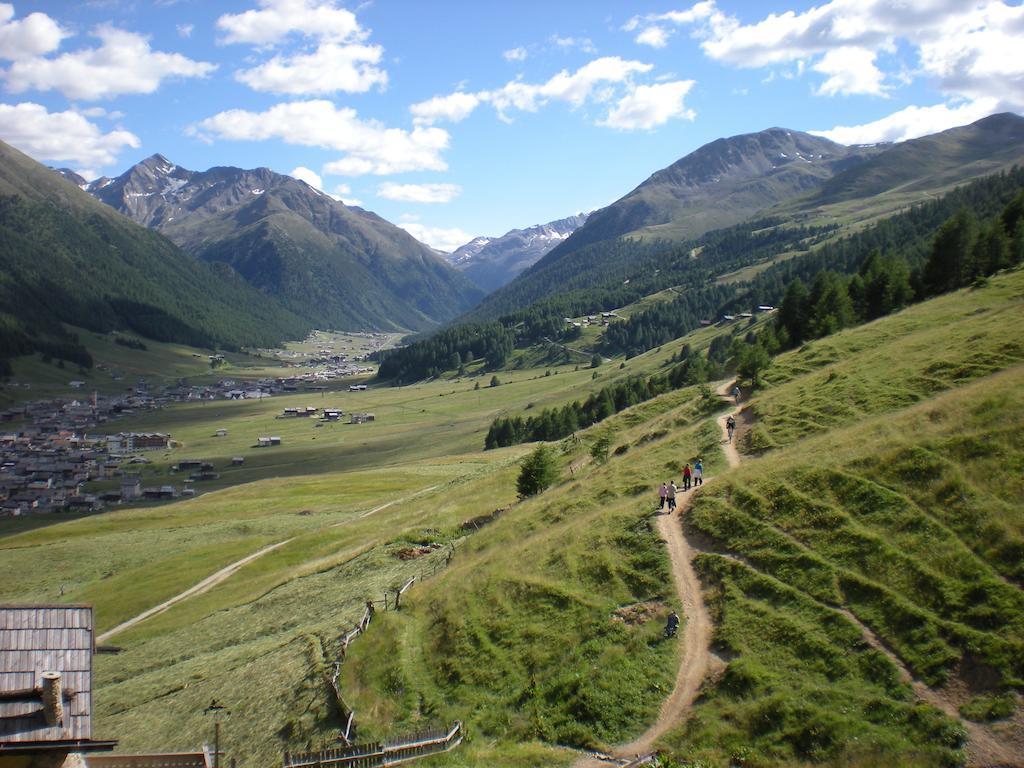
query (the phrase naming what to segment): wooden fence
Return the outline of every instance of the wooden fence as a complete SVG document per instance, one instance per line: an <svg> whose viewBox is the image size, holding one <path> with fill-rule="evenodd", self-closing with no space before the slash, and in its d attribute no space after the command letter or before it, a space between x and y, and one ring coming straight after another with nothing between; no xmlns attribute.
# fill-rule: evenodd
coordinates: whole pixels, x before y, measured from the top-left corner
<svg viewBox="0 0 1024 768"><path fill-rule="evenodd" d="M422 757L448 751L459 745L463 739L462 722L456 721L449 729L437 728L419 732L381 742L358 744L324 751L298 754L284 753L283 768L375 768L395 765Z"/></svg>
<svg viewBox="0 0 1024 768"><path fill-rule="evenodd" d="M366 607L358 624L341 636L341 658L333 663L333 673L327 681L335 697L344 726L339 738L346 745L351 746L354 726L354 711L347 703L342 695L338 681L341 665L347 653L348 647L354 640L368 629L376 610L373 606L373 602L369 602ZM409 578L404 584L393 592L393 596L387 591L384 595L384 610L399 610L402 597L415 583L435 574L450 562L455 548L450 548L443 564L437 561L430 572L422 572Z"/></svg>

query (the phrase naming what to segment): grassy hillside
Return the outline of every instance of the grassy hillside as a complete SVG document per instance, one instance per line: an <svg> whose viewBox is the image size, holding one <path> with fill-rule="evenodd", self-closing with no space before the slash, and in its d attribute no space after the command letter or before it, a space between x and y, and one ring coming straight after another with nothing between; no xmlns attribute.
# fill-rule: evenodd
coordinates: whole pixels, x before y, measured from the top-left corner
<svg viewBox="0 0 1024 768"><path fill-rule="evenodd" d="M1005 331L1022 312L1024 273L1015 271L976 291L960 292L813 344L778 359L768 388L749 405L753 425L744 438L760 452L698 494L686 526L704 552L696 560L717 625L714 645L725 671L699 702L692 720L664 740L672 753L710 765L803 763L932 765L957 763L968 731L939 707L916 700L882 647L889 647L955 716L959 705L974 716L999 701L1014 707L1024 659L1024 609L1019 572L1024 489L1021 485L1024 351ZM715 456L717 428L694 410L691 392L685 405L656 400L620 415L609 424L617 450L604 468L584 462L563 484L515 508L460 554L448 572L415 595L410 610L356 650L345 681L363 707L380 714L383 729L440 713L467 718L478 738L469 752L448 757L446 765L475 765L482 757L503 765L502 744L534 739L581 746L619 742L640 732L653 715L637 704L655 694L673 657L657 653L656 625L619 626L614 611L653 598L662 616L671 593L645 540L655 483L696 455ZM630 575L630 564L645 551L660 589ZM1019 729L1004 721L989 732ZM725 472L720 461L711 464L709 475ZM638 675L634 663L655 665ZM565 458L579 462L582 447Z"/></svg>
<svg viewBox="0 0 1024 768"><path fill-rule="evenodd" d="M693 717L661 740L672 755L708 765L956 765L981 737L1020 732L1018 698L1024 675L1024 616L1019 567L1024 536L1023 350L1013 330L1024 306L1024 270L803 346L777 359L741 421L742 467L727 470L713 413L697 387L677 390L624 411L556 445L560 482L525 502L514 499L517 464L529 446L479 452L490 419L578 399L617 378L660 370L684 341L599 369L501 372L501 386L473 388L474 379L443 379L404 388L373 388L337 404L377 412L374 424L317 428L309 421L272 418L286 405L308 404L309 395L171 409L132 422L137 427L169 430L186 445L157 460L154 474L182 456L216 459L246 451L246 482L171 505L109 513L0 538L0 600L91 600L102 632L186 589L212 573L271 544L281 544L217 586L110 639L125 652L97 658L97 735L117 735L124 749L194 746L209 732L201 710L215 696L232 708L224 743L243 765L273 763L283 750L331 745L340 723L325 680L339 654L338 638L358 618L363 601L441 562L440 552L404 561L397 550L430 542L457 545L452 563L408 593L403 611L381 615L349 651L339 681L365 738L440 720L463 719L471 739L433 764L472 766L571 765L582 748L619 744L646 730L673 684L681 648L660 636L666 612L679 606L653 515L657 485L700 456L711 481L697 496L685 523L713 617L719 672L696 705ZM280 449L248 451L249 440L268 431L286 438ZM589 450L601 433L612 436L608 463L594 460ZM503 508L496 521L467 533L461 522ZM959 707L970 717L1003 716L991 726L959 721ZM708 328L686 340L700 348L721 330ZM902 678L901 666L919 678L913 687Z"/></svg>

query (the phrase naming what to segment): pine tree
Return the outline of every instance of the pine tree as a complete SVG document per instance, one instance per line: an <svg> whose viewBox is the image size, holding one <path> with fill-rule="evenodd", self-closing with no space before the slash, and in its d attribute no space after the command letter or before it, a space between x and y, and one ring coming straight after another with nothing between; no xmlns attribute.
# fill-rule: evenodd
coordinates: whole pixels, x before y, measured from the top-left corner
<svg viewBox="0 0 1024 768"><path fill-rule="evenodd" d="M526 498L540 493L554 483L557 478L558 473L553 452L548 446L541 444L523 460L517 482L517 490L520 498Z"/></svg>

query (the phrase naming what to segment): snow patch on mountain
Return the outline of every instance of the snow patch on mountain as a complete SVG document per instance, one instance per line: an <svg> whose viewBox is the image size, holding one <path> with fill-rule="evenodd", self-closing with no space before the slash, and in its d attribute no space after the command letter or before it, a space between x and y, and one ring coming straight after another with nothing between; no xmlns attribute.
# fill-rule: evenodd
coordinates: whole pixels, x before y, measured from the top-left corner
<svg viewBox="0 0 1024 768"><path fill-rule="evenodd" d="M515 229L499 237L476 237L446 257L450 263L487 291L492 291L511 281L521 272L531 266L567 238L586 221L589 214L580 213L563 219L522 229Z"/></svg>

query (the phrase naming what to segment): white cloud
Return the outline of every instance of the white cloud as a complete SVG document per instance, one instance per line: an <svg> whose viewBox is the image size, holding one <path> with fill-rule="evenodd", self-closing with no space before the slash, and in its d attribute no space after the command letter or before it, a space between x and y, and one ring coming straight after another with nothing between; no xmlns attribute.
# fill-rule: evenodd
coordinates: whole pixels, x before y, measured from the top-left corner
<svg viewBox="0 0 1024 768"><path fill-rule="evenodd" d="M137 148L142 144L137 136L127 131L117 130L104 133L93 123L77 112L69 111L51 113L42 105L27 102L14 105L0 104L0 138L40 161L75 164L89 169L111 165L115 162L120 151L126 147Z"/></svg>
<svg viewBox="0 0 1024 768"><path fill-rule="evenodd" d="M180 54L152 51L146 36L104 25L97 28L93 34L101 40L101 47L81 50L51 58L34 57L16 60L3 75L9 90L16 93L31 89L43 91L58 90L71 99L93 100L124 94L147 94L156 91L166 77L205 77L217 68L215 64L192 60Z"/></svg>
<svg viewBox="0 0 1024 768"><path fill-rule="evenodd" d="M57 50L62 40L71 34L61 28L57 22L44 13L32 13L22 19L14 20L15 10L13 5L0 2L0 59L15 60L43 55Z"/></svg>
<svg viewBox="0 0 1024 768"><path fill-rule="evenodd" d="M331 196L348 206L361 206L362 202L360 199L352 198L351 193L352 191L350 185L346 184L339 184L334 187L334 190Z"/></svg>
<svg viewBox="0 0 1024 768"><path fill-rule="evenodd" d="M125 117L125 113L118 111L110 111L102 107L95 106L88 108L77 108L73 110L86 117L97 118L105 118L111 120L119 120Z"/></svg>
<svg viewBox="0 0 1024 768"><path fill-rule="evenodd" d="M884 142L897 142L935 133L954 127L971 123L997 111L998 101L992 98L985 98L953 107L943 104L926 107L910 106L876 121L854 126L839 126L829 130L809 131L815 135L822 136L842 144L872 144Z"/></svg>
<svg viewBox="0 0 1024 768"><path fill-rule="evenodd" d="M259 10L251 9L238 14L225 14L218 18L216 25L224 34L223 41L229 43L245 43L257 45L267 45L279 42L295 32L308 36L329 41L348 41L361 39L363 33L354 13L338 6L333 0L258 0Z"/></svg>
<svg viewBox="0 0 1024 768"><path fill-rule="evenodd" d="M694 80L685 80L649 85L640 85L620 99L617 104L600 124L619 130L647 130L664 124L670 119L677 117L693 121L695 113L685 107L684 98L694 84Z"/></svg>
<svg viewBox="0 0 1024 768"><path fill-rule="evenodd" d="M517 47L503 52L503 56L507 61L514 62L520 62L526 60L528 54L525 48L521 47Z"/></svg>
<svg viewBox="0 0 1024 768"><path fill-rule="evenodd" d="M428 125L440 120L456 123L466 118L481 102L481 97L477 94L461 92L456 92L445 96L437 96L426 101L411 105L409 109L413 115L415 123Z"/></svg>
<svg viewBox="0 0 1024 768"><path fill-rule="evenodd" d="M283 94L328 94L340 91L355 93L368 91L376 85L383 87L387 82L387 73L377 67L383 52L382 48L376 45L323 43L312 54L299 54L292 56L277 56L258 66L237 72L236 79L248 85L255 90Z"/></svg>
<svg viewBox="0 0 1024 768"><path fill-rule="evenodd" d="M323 191L323 184L321 176L314 171L306 167L300 166L291 170L288 175L306 183L318 190Z"/></svg>
<svg viewBox="0 0 1024 768"><path fill-rule="evenodd" d="M472 235L458 228L449 228L433 227L409 221L403 221L398 225L417 239L440 251L451 252L473 239Z"/></svg>
<svg viewBox="0 0 1024 768"><path fill-rule="evenodd" d="M190 38L194 30L194 25L190 23L186 24L180 24L176 25L176 29L180 37L185 38Z"/></svg>
<svg viewBox="0 0 1024 768"><path fill-rule="evenodd" d="M459 92L437 97L412 105L410 109L417 125L428 125L441 120L457 122L465 118L481 103L490 103L497 111L500 119L508 121L513 110L534 112L552 101L561 101L577 108L588 102L595 103L613 102L618 97L618 105L602 124L621 129L649 128L663 123L675 115L692 119L693 113L683 107L682 100L693 81L675 81L652 86L635 86L634 76L652 71L653 66L642 62L614 57L603 57L591 61L574 72L562 70L543 83L530 83L518 78L494 90L471 93Z"/></svg>
<svg viewBox="0 0 1024 768"><path fill-rule="evenodd" d="M654 25L646 28L635 36L635 42L657 48L663 48L667 46L668 42L669 33L665 28Z"/></svg>
<svg viewBox="0 0 1024 768"><path fill-rule="evenodd" d="M561 49L571 49L575 48L587 54L593 54L598 51L590 38L562 37L554 34L550 39L552 44Z"/></svg>
<svg viewBox="0 0 1024 768"><path fill-rule="evenodd" d="M225 14L218 19L217 25L224 34L223 41L229 43L245 43L262 47L281 44L295 34L318 41L315 50L279 54L256 66L236 71L235 78L257 91L297 95L325 95L338 92L363 93L375 87L385 88L388 81L387 72L379 66L383 53L382 46L365 43L370 33L361 27L354 13L338 6L336 0L258 0L259 9L251 9L239 14Z"/></svg>
<svg viewBox="0 0 1024 768"><path fill-rule="evenodd" d="M892 73L883 72L877 61L880 54L897 52L900 40L917 56L916 77L929 77L948 98L956 100L999 99L1002 108L1024 108L1024 56L1019 55L1024 38L1024 6L1008 4L1005 0L920 0L896 3L886 0L832 0L802 12L774 13L747 25L719 10L712 0L705 1L686 10L631 19L626 27L670 23L696 25L695 34L702 40L701 47L710 58L739 67L754 68L803 61L825 77L817 92L823 95L856 94L885 95L887 77L897 84L907 81L906 68L897 62Z"/></svg>
<svg viewBox="0 0 1024 768"><path fill-rule="evenodd" d="M418 126L410 130L389 128L378 122L361 120L354 109L337 107L327 100L310 100L276 104L262 112L233 109L209 117L192 127L189 132L202 138L257 141L276 139L297 145L322 147L346 153L345 157L326 164L321 171L326 175L390 174L420 170L447 170L447 165L440 154L448 147L450 136L445 130L434 127Z"/></svg>
<svg viewBox="0 0 1024 768"><path fill-rule="evenodd" d="M649 72L654 66L645 63L614 57L602 57L586 64L573 73L563 70L544 83L532 84L518 80L510 82L498 90L479 94L481 98L493 104L502 117L506 117L511 109L534 112L550 100L564 101L575 107L581 106L595 91L597 87L604 84L629 82L634 74Z"/></svg>
<svg viewBox="0 0 1024 768"><path fill-rule="evenodd" d="M399 184L391 182L384 182L378 188L377 193L379 197L397 201L424 203L448 203L461 193L461 187L457 185L448 183L418 184Z"/></svg>
<svg viewBox="0 0 1024 768"><path fill-rule="evenodd" d="M883 95L886 89L883 84L884 75L875 64L876 53L868 49L855 47L840 47L829 51L812 67L815 71L828 75L828 79L817 90L819 95L857 94Z"/></svg>

